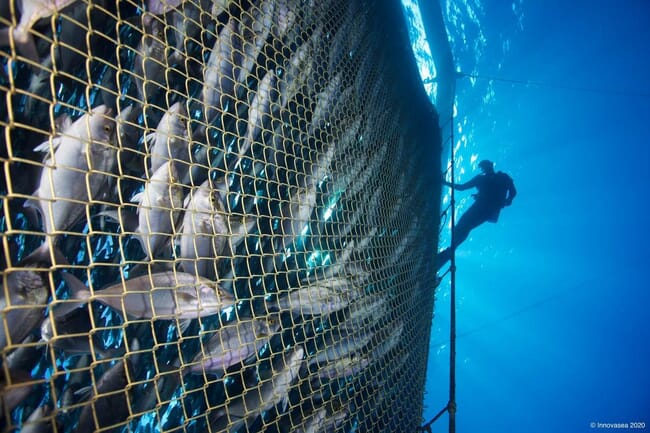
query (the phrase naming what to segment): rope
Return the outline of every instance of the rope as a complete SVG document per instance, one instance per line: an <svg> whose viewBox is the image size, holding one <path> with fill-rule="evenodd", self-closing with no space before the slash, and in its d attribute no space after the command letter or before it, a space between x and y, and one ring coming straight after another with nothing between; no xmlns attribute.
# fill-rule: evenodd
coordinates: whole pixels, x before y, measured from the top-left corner
<svg viewBox="0 0 650 433"><path fill-rule="evenodd" d="M593 93L606 95L639 97L650 98L650 93L640 92L634 92L615 89L581 87L561 85L528 80L512 79L498 77L492 76L457 72L457 77L461 77L478 79L508 83L529 86L572 91Z"/></svg>

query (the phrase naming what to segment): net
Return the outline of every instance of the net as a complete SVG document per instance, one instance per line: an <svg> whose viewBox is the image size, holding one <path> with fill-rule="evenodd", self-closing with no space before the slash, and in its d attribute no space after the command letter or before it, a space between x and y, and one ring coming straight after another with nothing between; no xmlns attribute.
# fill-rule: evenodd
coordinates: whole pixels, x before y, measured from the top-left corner
<svg viewBox="0 0 650 433"><path fill-rule="evenodd" d="M218 432L413 431L420 424L435 280L433 263L438 225L440 139L436 115L424 95L409 49L399 6L387 1L300 0L128 1L25 0L0 4L0 103L1 149L2 302L0 310L0 348L2 371L0 423L4 431L51 431Z"/></svg>

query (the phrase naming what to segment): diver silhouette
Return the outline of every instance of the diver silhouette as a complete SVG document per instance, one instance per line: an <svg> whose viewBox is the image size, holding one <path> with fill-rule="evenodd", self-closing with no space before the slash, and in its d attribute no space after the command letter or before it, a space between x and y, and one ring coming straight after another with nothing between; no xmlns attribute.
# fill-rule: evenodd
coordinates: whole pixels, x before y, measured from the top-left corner
<svg viewBox="0 0 650 433"><path fill-rule="evenodd" d="M494 163L488 160L484 160L479 163L479 167L483 173L476 176L466 183L458 184L442 180L443 184L461 191L475 187L479 191L473 195L475 201L472 205L462 216L454 228L454 241L452 245L439 253L437 258L439 270L450 259L453 252L461 243L465 241L473 229L486 222L497 223L502 208L510 205L517 194L512 177L502 172L494 172Z"/></svg>

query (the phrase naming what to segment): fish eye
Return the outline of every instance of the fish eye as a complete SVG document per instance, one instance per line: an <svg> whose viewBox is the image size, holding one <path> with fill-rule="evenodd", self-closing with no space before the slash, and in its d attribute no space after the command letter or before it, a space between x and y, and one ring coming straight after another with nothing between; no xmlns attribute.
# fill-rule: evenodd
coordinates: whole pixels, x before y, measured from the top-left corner
<svg viewBox="0 0 650 433"><path fill-rule="evenodd" d="M110 133L112 130L111 126L109 124L105 124L103 128L105 133Z"/></svg>

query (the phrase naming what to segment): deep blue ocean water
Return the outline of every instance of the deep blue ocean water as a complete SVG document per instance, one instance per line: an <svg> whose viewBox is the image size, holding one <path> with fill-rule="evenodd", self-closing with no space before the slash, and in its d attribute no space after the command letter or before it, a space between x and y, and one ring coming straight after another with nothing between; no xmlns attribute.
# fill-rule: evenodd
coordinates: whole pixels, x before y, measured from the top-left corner
<svg viewBox="0 0 650 433"><path fill-rule="evenodd" d="M461 71L481 76L534 82L540 85L462 78L457 81L458 181L468 181L476 172L476 162L487 158L514 178L519 194L512 207L503 210L498 224L487 224L475 230L457 252L458 333L457 348L457 432L483 432L574 433L609 430L595 423L645 423L645 429L622 429L626 431L650 431L650 285L648 278L650 239L649 221L650 177L650 2L644 0L607 1L603 0L545 1L443 1L456 64ZM449 334L449 291L447 279L439 288L431 341L424 417L427 421L448 402ZM471 202L470 191L458 193L460 213ZM446 415L432 427L434 432L447 432ZM449 241L445 234L441 247Z"/></svg>

